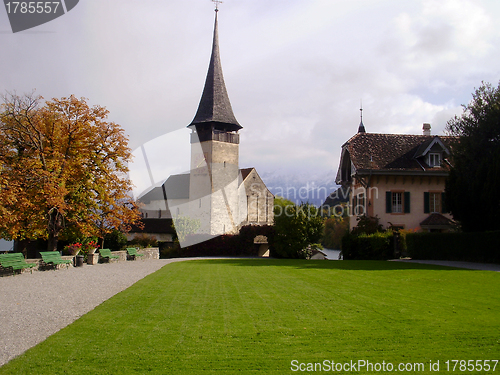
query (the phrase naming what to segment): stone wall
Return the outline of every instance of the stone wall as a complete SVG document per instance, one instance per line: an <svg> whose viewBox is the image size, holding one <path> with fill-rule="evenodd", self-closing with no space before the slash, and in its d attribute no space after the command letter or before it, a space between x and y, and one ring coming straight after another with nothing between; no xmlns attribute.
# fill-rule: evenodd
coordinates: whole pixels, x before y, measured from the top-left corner
<svg viewBox="0 0 500 375"><path fill-rule="evenodd" d="M19 270L14 271L16 274L23 273L30 273L34 271L39 271L52 270L63 269L74 266L74 263L68 264L60 264L55 266L53 265L45 265L41 258L36 258L32 259L25 259L26 263L36 264L35 266L30 268L26 268ZM0 266L0 276L6 276L13 275L13 272L11 268L4 269L4 268ZM74 256L62 256L62 259L68 259L73 261Z"/></svg>
<svg viewBox="0 0 500 375"><path fill-rule="evenodd" d="M144 248L146 249L142 249L138 250L138 253L143 254L144 254L144 258L143 256L142 259L160 259L159 248Z"/></svg>
<svg viewBox="0 0 500 375"><path fill-rule="evenodd" d="M26 259L26 262L35 264L35 267L22 269L23 270L16 271L16 274L37 271L46 271L62 269L70 267L74 267L74 261L70 264L60 264L55 266L51 265L45 265L40 257L33 259ZM139 257L135 260L159 259L159 248L146 248L144 249L139 249L138 253L144 256ZM113 251L112 255L118 255L119 259L112 259L111 262L116 262L127 261L127 251ZM88 265L97 264L99 260L99 255L97 251L95 254L89 254L87 262ZM14 274L10 268L6 269L0 266L0 276L9 276ZM63 259L68 259L73 260L74 256L62 256Z"/></svg>

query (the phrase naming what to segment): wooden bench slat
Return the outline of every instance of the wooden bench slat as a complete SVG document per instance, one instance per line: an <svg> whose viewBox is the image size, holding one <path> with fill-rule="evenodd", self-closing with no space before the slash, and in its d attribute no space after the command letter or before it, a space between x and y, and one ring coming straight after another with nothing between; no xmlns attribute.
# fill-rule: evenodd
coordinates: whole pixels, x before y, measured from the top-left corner
<svg viewBox="0 0 500 375"><path fill-rule="evenodd" d="M22 253L8 253L6 254L0 254L0 265L4 268L12 268L13 270L17 270L27 268L31 268L37 265L32 263L27 263Z"/></svg>
<svg viewBox="0 0 500 375"><path fill-rule="evenodd" d="M140 254L138 253L136 248L126 248L128 256L130 256L136 258L138 256L144 256L144 254Z"/></svg>
<svg viewBox="0 0 500 375"><path fill-rule="evenodd" d="M111 259L115 259L119 258L119 256L111 254L111 250L109 249L100 249L99 252L101 256L101 257Z"/></svg>
<svg viewBox="0 0 500 375"><path fill-rule="evenodd" d="M62 258L59 252L55 251L51 251L49 252L40 252L40 254L44 263L49 264L57 265L58 264L70 264L73 262L70 260L66 259L62 259Z"/></svg>

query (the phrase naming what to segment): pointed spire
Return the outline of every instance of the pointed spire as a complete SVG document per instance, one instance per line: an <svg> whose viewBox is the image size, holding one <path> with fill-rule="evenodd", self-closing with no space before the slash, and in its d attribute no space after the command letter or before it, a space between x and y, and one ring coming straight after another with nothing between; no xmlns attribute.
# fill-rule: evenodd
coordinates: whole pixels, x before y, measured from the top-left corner
<svg viewBox="0 0 500 375"><path fill-rule="evenodd" d="M209 67L204 88L197 112L192 122L188 127L196 126L196 128L214 127L216 129L228 131L237 131L243 127L237 121L233 113L232 109L224 81L220 58L218 40L218 22L217 18L218 12L217 6L215 12L215 20L212 51Z"/></svg>
<svg viewBox="0 0 500 375"><path fill-rule="evenodd" d="M358 129L358 133L366 133L366 131L362 119L363 121L362 111L363 111L362 107L362 103L361 101L360 108L360 116L361 120Z"/></svg>

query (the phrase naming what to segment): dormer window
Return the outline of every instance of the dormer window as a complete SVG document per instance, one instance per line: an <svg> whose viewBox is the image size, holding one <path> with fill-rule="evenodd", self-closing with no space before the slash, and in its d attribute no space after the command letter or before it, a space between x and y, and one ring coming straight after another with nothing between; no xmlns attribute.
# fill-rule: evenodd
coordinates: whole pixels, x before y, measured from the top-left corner
<svg viewBox="0 0 500 375"><path fill-rule="evenodd" d="M439 167L441 164L441 154L439 153L429 153L428 158L428 165L431 167Z"/></svg>

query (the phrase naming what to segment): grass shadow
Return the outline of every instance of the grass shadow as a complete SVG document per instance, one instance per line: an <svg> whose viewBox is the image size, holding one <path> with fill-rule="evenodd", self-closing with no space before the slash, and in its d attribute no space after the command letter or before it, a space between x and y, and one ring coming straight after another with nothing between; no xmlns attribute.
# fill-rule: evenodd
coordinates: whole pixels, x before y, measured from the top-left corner
<svg viewBox="0 0 500 375"><path fill-rule="evenodd" d="M387 271L415 269L413 270L434 270L455 271L459 270L464 271L478 271L476 270L445 266L417 263L401 262L370 260L348 260L338 261L316 260L290 259L258 258L247 258L225 259L218 258L208 259L196 259L191 258L186 260L201 262L206 262L212 264L222 264L236 266L242 266L246 267L250 266L263 267L290 267L298 269L320 269L343 270Z"/></svg>

